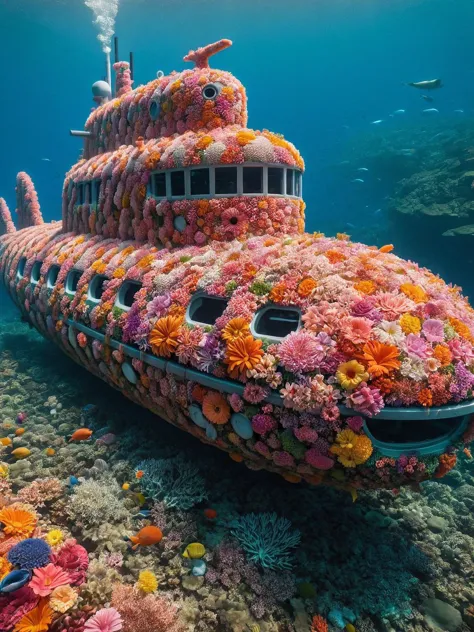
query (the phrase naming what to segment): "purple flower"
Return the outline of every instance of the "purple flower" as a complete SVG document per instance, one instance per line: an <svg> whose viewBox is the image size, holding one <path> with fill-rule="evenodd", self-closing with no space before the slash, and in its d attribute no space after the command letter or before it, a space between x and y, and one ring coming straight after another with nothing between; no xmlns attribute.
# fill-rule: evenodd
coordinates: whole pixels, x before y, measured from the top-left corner
<svg viewBox="0 0 474 632"><path fill-rule="evenodd" d="M467 369L463 363L458 362L455 368L454 379L450 387L450 392L453 397L453 401L458 402L467 398L469 392L474 386L474 374Z"/></svg>
<svg viewBox="0 0 474 632"><path fill-rule="evenodd" d="M162 295L156 296L147 306L147 314L149 318L157 317L159 318L163 316L171 304L171 299L169 293Z"/></svg>
<svg viewBox="0 0 474 632"><path fill-rule="evenodd" d="M373 304L370 299L364 298L353 305L351 309L353 316L358 317L364 317L373 321L374 322L380 322L382 319L382 315L375 309Z"/></svg>
<svg viewBox="0 0 474 632"><path fill-rule="evenodd" d="M123 329L123 342L127 343L133 340L139 329L141 322L140 312L137 304L135 302L128 313L126 323Z"/></svg>

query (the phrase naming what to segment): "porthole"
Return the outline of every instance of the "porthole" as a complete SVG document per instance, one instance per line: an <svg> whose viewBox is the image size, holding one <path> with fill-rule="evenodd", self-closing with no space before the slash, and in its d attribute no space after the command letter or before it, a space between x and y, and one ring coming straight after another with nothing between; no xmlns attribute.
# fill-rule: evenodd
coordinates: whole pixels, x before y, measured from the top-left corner
<svg viewBox="0 0 474 632"><path fill-rule="evenodd" d="M125 281L122 285L118 293L116 300L115 305L121 309L127 311L132 307L135 295L140 290L142 286L139 282L131 281Z"/></svg>
<svg viewBox="0 0 474 632"><path fill-rule="evenodd" d="M221 86L219 84L215 83L209 83L204 86L202 90L202 94L204 99L207 100L215 100L219 94L221 90Z"/></svg>
<svg viewBox="0 0 474 632"><path fill-rule="evenodd" d="M50 268L48 272L47 279L47 287L51 289L55 287L59 273L60 269L60 265L55 264L50 267Z"/></svg>
<svg viewBox="0 0 474 632"><path fill-rule="evenodd" d="M36 261L32 267L30 279L33 284L37 284L39 282L40 278L40 271L43 264L43 262L41 261Z"/></svg>
<svg viewBox="0 0 474 632"><path fill-rule="evenodd" d="M216 320L223 314L227 306L228 300L220 297L213 297L202 294L193 297L188 307L186 318L187 322L192 324L209 325L215 325Z"/></svg>
<svg viewBox="0 0 474 632"><path fill-rule="evenodd" d="M292 169L287 169L286 176L286 195L290 195L293 196L294 194L294 176L293 178L294 173Z"/></svg>
<svg viewBox="0 0 474 632"><path fill-rule="evenodd" d="M436 441L448 436L460 428L464 421L464 416L459 417L442 419L410 420L366 419L366 427L373 438L380 442L393 445L408 444L417 444L425 442Z"/></svg>
<svg viewBox="0 0 474 632"><path fill-rule="evenodd" d="M77 202L80 206L81 205L84 203L84 187L82 183L80 183L76 185L77 187Z"/></svg>
<svg viewBox="0 0 474 632"><path fill-rule="evenodd" d="M258 337L264 337L276 339L282 339L299 328L301 315L299 310L293 307L284 307L268 306L259 311L255 317L254 321L251 326L252 334Z"/></svg>
<svg viewBox="0 0 474 632"><path fill-rule="evenodd" d="M18 264L17 273L17 278L23 278L27 259L25 258L27 257L21 257Z"/></svg>
<svg viewBox="0 0 474 632"><path fill-rule="evenodd" d="M301 197L301 196L302 190L301 192L302 177L301 173L297 171L296 170L294 174L295 182L295 194L297 197Z"/></svg>
<svg viewBox="0 0 474 632"><path fill-rule="evenodd" d="M282 168L274 167L268 167L268 194L274 194L279 195L283 194L283 178L284 172Z"/></svg>
<svg viewBox="0 0 474 632"><path fill-rule="evenodd" d="M81 271L72 269L68 274L66 281L66 291L71 294L75 293L77 289L78 283L82 275Z"/></svg>
<svg viewBox="0 0 474 632"><path fill-rule="evenodd" d="M92 183L87 181L84 185L84 202L91 204L92 202Z"/></svg>
<svg viewBox="0 0 474 632"><path fill-rule="evenodd" d="M109 279L103 275L96 275L91 281L89 287L88 295L88 299L96 302L100 301L105 288L104 287L105 282Z"/></svg>

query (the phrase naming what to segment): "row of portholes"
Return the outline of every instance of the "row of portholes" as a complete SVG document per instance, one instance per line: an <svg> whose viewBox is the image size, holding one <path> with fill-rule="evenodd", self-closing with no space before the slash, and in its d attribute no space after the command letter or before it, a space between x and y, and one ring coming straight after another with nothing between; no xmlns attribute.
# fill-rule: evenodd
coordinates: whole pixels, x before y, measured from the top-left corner
<svg viewBox="0 0 474 632"><path fill-rule="evenodd" d="M259 310L254 317L250 326L251 333L256 337L280 340L292 332L297 331L301 324L301 312L297 307L269 305ZM213 326L218 318L222 316L228 304L228 299L206 295L200 291L192 297L186 312L186 320L190 325ZM127 312L131 308L135 296L142 286L139 282L126 280L121 286L116 297L115 306ZM104 275L97 274L90 281L88 291L88 300L97 304L101 299L106 282L110 279ZM71 296L75 294L80 279L83 273L81 270L73 269L67 275L65 285L66 292ZM58 264L53 264L49 269L46 276L46 284L49 289L54 289L56 284L60 268ZM30 280L31 284L37 284L40 278L40 272L43 262L35 261L30 274ZM26 258L22 257L19 262L17 272L17 278L24 278L24 271L26 263Z"/></svg>

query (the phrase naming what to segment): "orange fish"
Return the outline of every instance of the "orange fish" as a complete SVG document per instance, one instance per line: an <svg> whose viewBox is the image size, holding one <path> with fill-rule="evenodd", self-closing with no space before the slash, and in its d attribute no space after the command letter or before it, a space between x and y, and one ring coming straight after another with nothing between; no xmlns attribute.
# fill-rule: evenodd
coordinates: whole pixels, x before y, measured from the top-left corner
<svg viewBox="0 0 474 632"><path fill-rule="evenodd" d="M470 450L467 447L463 449L464 454L465 454L468 459L472 459L472 454Z"/></svg>
<svg viewBox="0 0 474 632"><path fill-rule="evenodd" d="M217 512L215 509L209 508L210 509L205 509L203 512L204 516L209 520L215 520L217 516Z"/></svg>
<svg viewBox="0 0 474 632"><path fill-rule="evenodd" d="M143 477L144 473L142 470L138 470L135 475L137 479L141 479Z"/></svg>
<svg viewBox="0 0 474 632"><path fill-rule="evenodd" d="M388 253L392 251L393 251L394 247L392 244L388 244L383 246L378 250L383 253Z"/></svg>
<svg viewBox="0 0 474 632"><path fill-rule="evenodd" d="M86 440L90 438L93 432L93 431L87 428L80 428L74 432L69 440L69 442L74 441L82 441Z"/></svg>
<svg viewBox="0 0 474 632"><path fill-rule="evenodd" d="M163 536L162 531L158 527L154 526L146 526L139 531L136 536L132 536L128 538L133 544L132 549L135 550L140 546L150 546L156 544L160 542Z"/></svg>
<svg viewBox="0 0 474 632"><path fill-rule="evenodd" d="M8 446L12 444L12 440L8 437L6 437L0 439L0 445L4 446Z"/></svg>
<svg viewBox="0 0 474 632"><path fill-rule="evenodd" d="M20 436L25 433L25 428L21 427L15 430L15 434L16 436Z"/></svg>

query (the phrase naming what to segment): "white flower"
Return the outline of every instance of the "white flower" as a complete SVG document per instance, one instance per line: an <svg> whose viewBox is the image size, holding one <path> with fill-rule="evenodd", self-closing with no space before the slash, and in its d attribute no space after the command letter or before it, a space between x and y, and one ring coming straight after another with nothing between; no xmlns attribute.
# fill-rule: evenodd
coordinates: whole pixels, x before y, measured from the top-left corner
<svg viewBox="0 0 474 632"><path fill-rule="evenodd" d="M406 358L402 363L400 370L401 374L406 377L410 378L418 382L423 380L427 378L427 374L424 367L423 361L419 359Z"/></svg>
<svg viewBox="0 0 474 632"><path fill-rule="evenodd" d="M387 344L392 344L399 345L404 341L405 336L400 325L395 321L389 321L383 320L374 330L374 334L380 342Z"/></svg>

